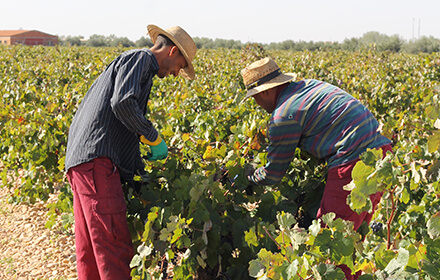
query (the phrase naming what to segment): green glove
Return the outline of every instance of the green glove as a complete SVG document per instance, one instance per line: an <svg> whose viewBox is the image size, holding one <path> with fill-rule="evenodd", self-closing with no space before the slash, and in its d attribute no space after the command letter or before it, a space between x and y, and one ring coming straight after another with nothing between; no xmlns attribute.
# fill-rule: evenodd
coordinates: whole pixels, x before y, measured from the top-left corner
<svg viewBox="0 0 440 280"><path fill-rule="evenodd" d="M148 153L147 156L147 160L153 161L158 160L165 159L168 155L168 148L164 140L162 138L162 140L159 144L154 146L150 146L151 153Z"/></svg>
<svg viewBox="0 0 440 280"><path fill-rule="evenodd" d="M147 153L147 155L146 159L149 160L153 161L157 160L164 159L167 157L168 153L168 148L164 140L158 135L157 139L153 142L149 141L142 135L140 137L140 141L150 146L151 153Z"/></svg>

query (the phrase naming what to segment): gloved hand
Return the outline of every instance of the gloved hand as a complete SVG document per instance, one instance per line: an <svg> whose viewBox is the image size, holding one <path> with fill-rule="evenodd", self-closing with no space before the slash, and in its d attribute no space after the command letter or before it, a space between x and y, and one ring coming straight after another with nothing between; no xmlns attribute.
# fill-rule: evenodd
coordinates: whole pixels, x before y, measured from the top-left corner
<svg viewBox="0 0 440 280"><path fill-rule="evenodd" d="M249 163L251 164L245 166L245 175L248 181L248 185L245 190L246 192L246 194L251 195L254 193L254 186L257 186L251 178L254 174L255 170L257 169L257 165L253 163Z"/></svg>
<svg viewBox="0 0 440 280"><path fill-rule="evenodd" d="M162 138L162 140L159 144L159 145L154 146L150 146L151 153L148 156L147 154L147 159L151 161L159 160L164 159L168 156L168 148L164 140Z"/></svg>
<svg viewBox="0 0 440 280"><path fill-rule="evenodd" d="M149 145L150 147L151 153L148 153L146 159L152 161L164 159L168 156L168 148L164 140L160 138L160 136L159 135L157 141L152 142L148 141L143 135L140 138L141 142L142 142Z"/></svg>
<svg viewBox="0 0 440 280"><path fill-rule="evenodd" d="M254 174L255 170L259 167L257 167L257 164L253 163L249 163L244 166L245 173L244 171L244 175L247 177L248 177Z"/></svg>

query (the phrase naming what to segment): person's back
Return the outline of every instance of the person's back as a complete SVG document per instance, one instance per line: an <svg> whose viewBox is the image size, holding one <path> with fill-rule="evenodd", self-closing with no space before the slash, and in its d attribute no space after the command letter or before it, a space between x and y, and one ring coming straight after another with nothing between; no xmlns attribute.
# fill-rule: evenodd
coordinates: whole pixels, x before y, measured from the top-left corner
<svg viewBox="0 0 440 280"><path fill-rule="evenodd" d="M389 143L389 140L378 132L378 123L369 110L356 99L341 89L328 83L316 80L305 80L291 83L286 89L281 92L270 122L270 136L279 135L275 140L281 144L285 141L284 157L286 152L290 152L293 157L292 141L297 141L298 147L318 158L326 160L330 168L350 162L358 159L360 154L368 148L377 148ZM279 125L284 123L288 125Z"/></svg>
<svg viewBox="0 0 440 280"><path fill-rule="evenodd" d="M143 166L139 152L139 137L132 126L140 121L149 122L146 118L135 118L129 114L120 113L117 117L114 112L131 109L129 102L133 103L130 98L136 100L136 106L143 110L142 114L145 115L147 102L152 85L153 76L158 68L156 60L149 49L133 50L125 52L116 58L97 79L90 88L81 103L70 127L65 164L66 171L72 167L102 156L110 158L120 170L121 174L129 173L134 170L142 170ZM118 93L125 87L140 87L137 91L124 95ZM140 72L135 75L126 75L126 72ZM152 129L143 133L155 133ZM124 79L124 83L115 80ZM127 69L124 73L120 68ZM127 104L125 109L121 104ZM130 97L139 92L134 98Z"/></svg>

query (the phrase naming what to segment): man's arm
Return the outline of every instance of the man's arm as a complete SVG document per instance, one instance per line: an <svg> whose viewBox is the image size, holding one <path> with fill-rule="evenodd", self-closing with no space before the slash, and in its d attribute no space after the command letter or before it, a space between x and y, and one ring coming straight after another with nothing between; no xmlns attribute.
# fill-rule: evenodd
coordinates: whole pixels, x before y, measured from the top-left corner
<svg viewBox="0 0 440 280"><path fill-rule="evenodd" d="M275 123L271 122L269 126L269 135L271 142L268 148L267 158L268 162L266 166L258 168L252 175L248 176L250 183L254 185L273 185L279 183L282 179L290 165L290 163L295 155L295 151L301 135L301 126L294 120L286 119L288 120L279 121Z"/></svg>
<svg viewBox="0 0 440 280"><path fill-rule="evenodd" d="M151 71L151 58L144 52L136 52L129 55L122 60L118 66L118 70L116 74L115 83L115 87L111 102L112 109L116 117L131 131L137 134L142 135L149 141L154 142L159 138L158 133L150 121L145 118L142 108L145 104L140 104L139 100L143 99L141 95L149 93L145 92L141 92L141 79L146 71Z"/></svg>

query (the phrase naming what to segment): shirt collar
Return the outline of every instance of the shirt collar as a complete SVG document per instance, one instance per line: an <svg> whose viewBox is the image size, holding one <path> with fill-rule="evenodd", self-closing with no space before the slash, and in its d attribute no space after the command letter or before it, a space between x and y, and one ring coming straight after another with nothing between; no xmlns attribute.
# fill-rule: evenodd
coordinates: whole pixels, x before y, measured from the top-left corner
<svg viewBox="0 0 440 280"><path fill-rule="evenodd" d="M287 93L292 91L295 86L297 83L298 82L291 81L288 86L281 91L278 97L276 103L278 107L279 102L283 99L281 98L285 98L283 96Z"/></svg>

